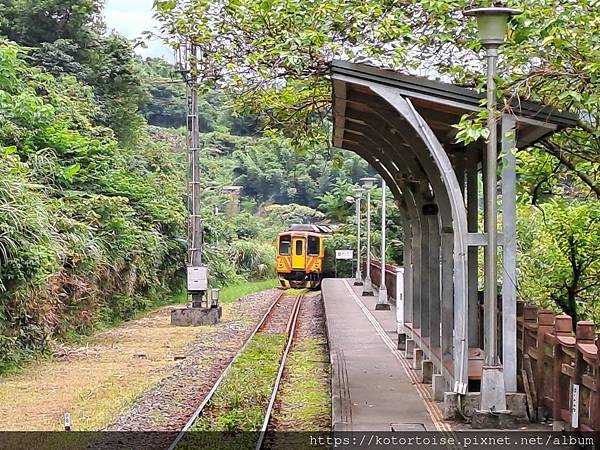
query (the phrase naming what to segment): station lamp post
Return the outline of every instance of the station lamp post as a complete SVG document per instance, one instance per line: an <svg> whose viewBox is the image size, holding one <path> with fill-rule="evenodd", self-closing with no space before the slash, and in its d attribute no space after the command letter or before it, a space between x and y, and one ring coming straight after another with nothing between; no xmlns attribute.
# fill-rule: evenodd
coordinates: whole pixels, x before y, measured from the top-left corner
<svg viewBox="0 0 600 450"><path fill-rule="evenodd" d="M361 269L361 199L362 195L366 190L362 188L354 188L353 191L355 195L356 222L357 226L357 262L355 279L354 286L361 286L363 285Z"/></svg>
<svg viewBox="0 0 600 450"><path fill-rule="evenodd" d="M388 296L386 284L386 185L385 180L382 180L381 189L382 187L381 214L381 250L380 254L381 268L381 279L378 294L378 301L376 305L376 310L390 310L390 306L388 300Z"/></svg>
<svg viewBox="0 0 600 450"><path fill-rule="evenodd" d="M506 411L506 399L502 365L498 357L497 322L497 184L498 132L497 90L495 79L497 75L498 48L504 43L508 21L511 16L521 14L518 10L503 7L474 8L465 12L465 16L476 16L478 29L481 41L486 50L487 68L487 101L488 119L487 123L489 134L487 145L486 164L486 218L487 246L485 253L485 280L484 307L486 338L484 343L485 357L485 364L482 371L480 410L485 411Z"/></svg>
<svg viewBox="0 0 600 450"><path fill-rule="evenodd" d="M371 191L374 186L375 178L370 177L360 178L363 183L363 187L366 191L367 195L367 243L366 274L364 282L362 296L373 296L372 282L370 275L371 249Z"/></svg>

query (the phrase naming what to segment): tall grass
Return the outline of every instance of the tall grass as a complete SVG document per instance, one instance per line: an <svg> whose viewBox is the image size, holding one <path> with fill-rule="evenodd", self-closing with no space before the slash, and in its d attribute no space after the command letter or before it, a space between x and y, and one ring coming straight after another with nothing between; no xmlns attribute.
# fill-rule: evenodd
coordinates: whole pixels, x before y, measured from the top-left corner
<svg viewBox="0 0 600 450"><path fill-rule="evenodd" d="M221 291L220 302L224 304L231 303L245 296L273 288L278 285L278 281L275 279L264 280L251 282L246 282L226 287Z"/></svg>

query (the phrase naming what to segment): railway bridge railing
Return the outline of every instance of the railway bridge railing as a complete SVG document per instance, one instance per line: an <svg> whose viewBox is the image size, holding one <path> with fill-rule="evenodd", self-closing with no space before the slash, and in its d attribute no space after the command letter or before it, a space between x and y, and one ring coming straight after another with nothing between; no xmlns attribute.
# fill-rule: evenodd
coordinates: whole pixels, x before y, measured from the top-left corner
<svg viewBox="0 0 600 450"><path fill-rule="evenodd" d="M535 418L552 417L556 428L578 429L582 431L600 431L600 339L593 321L578 321L574 332L572 318L564 314L557 315L553 312L518 302L518 346L519 388L527 393L529 403L534 405L529 413Z"/></svg>

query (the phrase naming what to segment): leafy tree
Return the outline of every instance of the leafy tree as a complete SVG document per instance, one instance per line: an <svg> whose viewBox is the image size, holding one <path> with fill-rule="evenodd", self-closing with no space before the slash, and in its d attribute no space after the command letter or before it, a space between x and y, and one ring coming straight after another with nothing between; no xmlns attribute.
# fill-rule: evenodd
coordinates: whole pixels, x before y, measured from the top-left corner
<svg viewBox="0 0 600 450"><path fill-rule="evenodd" d="M53 75L58 76L65 74L75 76L82 81L88 79L91 75L91 68L85 65L85 56L80 46L76 43L70 40L64 39L58 39L52 42L41 42L38 47L32 48L29 52L30 61L34 65L42 68L47 72Z"/></svg>
<svg viewBox="0 0 600 450"><path fill-rule="evenodd" d="M141 69L144 74L144 81L148 88L149 98L142 107L141 111L148 123L155 126L175 128L186 126L187 108L184 80L175 72L174 67L163 60L159 58L149 58L142 64ZM204 124L205 120L201 120L201 124ZM204 126L202 131L207 131Z"/></svg>
<svg viewBox="0 0 600 450"><path fill-rule="evenodd" d="M311 2L276 0L257 2L250 0L221 0L214 2L185 2L156 0L157 15L167 36L188 38L202 49L202 72L207 79L225 84L238 94L238 109L263 112L267 124L294 136L297 143L320 141L327 130L324 124L331 98L328 66L333 58L371 62L387 67L422 73L440 74L461 84L482 86L485 80L479 64L481 49L474 20L465 20L461 12L473 5L469 0L451 0L439 2L413 0L370 2L339 0L322 0ZM516 19L500 64L501 73L506 82L501 86L509 97L516 96L545 102L562 109L574 111L582 118L580 128L563 132L538 144L539 148L555 158L563 171L568 171L600 197L600 190L596 178L599 170L598 149L599 48L595 43L600 25L595 19L596 1L551 0L547 2L525 0L513 3L525 12Z"/></svg>
<svg viewBox="0 0 600 450"><path fill-rule="evenodd" d="M533 300L548 307L552 302L575 319L594 319L599 322L600 268L600 204L596 201L571 201L553 200L541 205L539 209L529 207L521 213L521 220L519 225L520 263L522 274L520 288L520 295L529 301Z"/></svg>
<svg viewBox="0 0 600 450"><path fill-rule="evenodd" d="M1 0L0 5L0 34L5 35L11 40L25 46L36 47L46 43L53 43L58 40L67 40L74 43L79 47L83 47L89 44L94 40L96 31L100 31L104 27L100 18L102 2L98 0Z"/></svg>
<svg viewBox="0 0 600 450"><path fill-rule="evenodd" d="M94 87L98 102L100 106L100 112L95 119L100 123L108 126L114 130L120 142L124 145L132 145L138 142L144 121L139 109L147 99L147 92L141 74L139 57L135 54L129 41L115 33L99 39L97 49L88 53L85 63L90 69L90 76L83 81Z"/></svg>
<svg viewBox="0 0 600 450"><path fill-rule="evenodd" d="M352 190L355 186L353 185L345 179L339 179L334 183L334 187L329 191L324 193L320 198L320 209L324 211L327 218L337 223L346 221L350 217L351 217L354 210L354 194Z"/></svg>

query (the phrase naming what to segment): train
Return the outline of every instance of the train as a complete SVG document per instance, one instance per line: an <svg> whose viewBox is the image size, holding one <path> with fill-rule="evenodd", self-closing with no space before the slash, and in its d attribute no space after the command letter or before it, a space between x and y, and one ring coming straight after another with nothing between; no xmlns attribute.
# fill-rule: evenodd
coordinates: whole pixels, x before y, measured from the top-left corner
<svg viewBox="0 0 600 450"><path fill-rule="evenodd" d="M332 229L325 225L300 224L291 226L287 231L279 233L277 237L277 275L282 287L287 288L297 288L318 289L323 278L329 275L326 256L326 241L332 233Z"/></svg>

